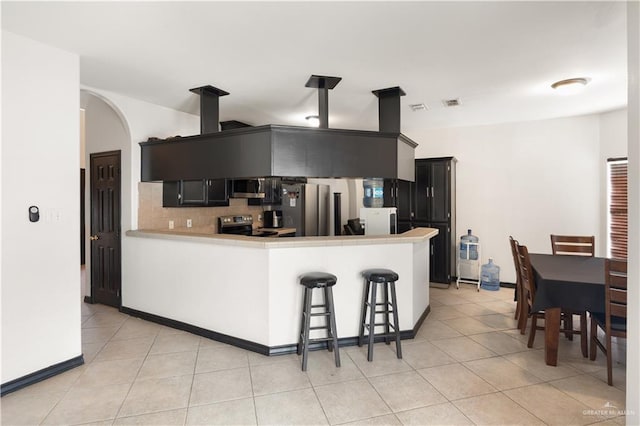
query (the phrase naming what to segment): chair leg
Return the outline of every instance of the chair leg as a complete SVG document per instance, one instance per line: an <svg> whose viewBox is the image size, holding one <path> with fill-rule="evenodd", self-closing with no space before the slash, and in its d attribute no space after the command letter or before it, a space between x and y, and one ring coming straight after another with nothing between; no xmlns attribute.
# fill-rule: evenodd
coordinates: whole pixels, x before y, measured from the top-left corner
<svg viewBox="0 0 640 426"><path fill-rule="evenodd" d="M612 340L610 332L606 334L606 350L607 372L607 380L609 386L613 386L612 377L612 360L613 356L612 349Z"/></svg>
<svg viewBox="0 0 640 426"><path fill-rule="evenodd" d="M588 351L587 324L586 312L582 312L580 316L580 330L581 348L583 357L586 358L589 356Z"/></svg>
<svg viewBox="0 0 640 426"><path fill-rule="evenodd" d="M568 340L572 341L573 339L573 329L574 331L573 322L573 314L571 313L565 313L564 316L564 322L565 336Z"/></svg>
<svg viewBox="0 0 640 426"><path fill-rule="evenodd" d="M596 321L592 318L591 317L590 344L590 360L592 361L596 360L598 346L597 341L597 330L598 326Z"/></svg>
<svg viewBox="0 0 640 426"><path fill-rule="evenodd" d="M529 308L528 304L523 303L521 307L521 311L519 317L518 326L520 330L520 334L524 335L526 332L527 323L529 315Z"/></svg>
<svg viewBox="0 0 640 426"><path fill-rule="evenodd" d="M534 341L537 328L537 315L538 314L534 313L531 316L531 324L530 335L528 341L527 347L532 349Z"/></svg>

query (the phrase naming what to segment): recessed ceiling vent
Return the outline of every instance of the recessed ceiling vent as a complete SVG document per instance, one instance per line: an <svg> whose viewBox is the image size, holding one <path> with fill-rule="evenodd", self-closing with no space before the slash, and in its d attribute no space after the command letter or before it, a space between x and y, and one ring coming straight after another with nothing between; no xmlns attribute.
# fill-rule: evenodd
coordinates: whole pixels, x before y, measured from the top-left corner
<svg viewBox="0 0 640 426"><path fill-rule="evenodd" d="M452 107L459 106L460 104L460 102L458 98L454 98L456 99L452 99L444 100L442 101L445 107Z"/></svg>
<svg viewBox="0 0 640 426"><path fill-rule="evenodd" d="M430 109L424 103L420 103L418 104L410 104L409 106L412 111L415 112Z"/></svg>

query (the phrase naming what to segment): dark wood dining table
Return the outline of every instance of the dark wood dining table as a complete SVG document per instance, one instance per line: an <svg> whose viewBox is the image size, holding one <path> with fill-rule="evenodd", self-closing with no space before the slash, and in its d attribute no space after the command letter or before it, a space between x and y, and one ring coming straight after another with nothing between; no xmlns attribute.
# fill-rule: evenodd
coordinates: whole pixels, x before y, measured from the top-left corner
<svg viewBox="0 0 640 426"><path fill-rule="evenodd" d="M604 258L564 255L530 254L530 261L535 274L536 286L535 300L532 311L545 311L545 361L547 365L557 366L561 312L563 308L577 311L604 312L605 308L605 293Z"/></svg>

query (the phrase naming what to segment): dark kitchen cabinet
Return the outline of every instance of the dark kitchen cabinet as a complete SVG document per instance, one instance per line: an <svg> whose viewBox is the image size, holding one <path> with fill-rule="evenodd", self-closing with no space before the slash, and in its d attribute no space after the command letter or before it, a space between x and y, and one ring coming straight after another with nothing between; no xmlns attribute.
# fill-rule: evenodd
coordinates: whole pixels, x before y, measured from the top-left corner
<svg viewBox="0 0 640 426"><path fill-rule="evenodd" d="M431 268L430 281L449 284L455 269L455 250L456 238L455 225L456 221L455 212L455 171L456 159L452 157L442 157L440 158L416 159L415 163L416 167L415 172L416 180L414 186L414 216L413 220L414 226L428 226L439 230L439 235L431 239Z"/></svg>
<svg viewBox="0 0 640 426"><path fill-rule="evenodd" d="M229 206L229 182L225 179L203 179L199 180L191 180L169 181L163 182L163 207L191 207L214 206Z"/></svg>
<svg viewBox="0 0 640 426"><path fill-rule="evenodd" d="M413 182L397 179L384 179L384 190L383 194L384 198L384 207L397 207L398 222L405 221L411 221L414 215L413 210Z"/></svg>
<svg viewBox="0 0 640 426"><path fill-rule="evenodd" d="M263 182L263 186L265 197L263 198L252 198L248 199L248 205L271 206L280 206L282 203L282 182L280 178L264 178Z"/></svg>

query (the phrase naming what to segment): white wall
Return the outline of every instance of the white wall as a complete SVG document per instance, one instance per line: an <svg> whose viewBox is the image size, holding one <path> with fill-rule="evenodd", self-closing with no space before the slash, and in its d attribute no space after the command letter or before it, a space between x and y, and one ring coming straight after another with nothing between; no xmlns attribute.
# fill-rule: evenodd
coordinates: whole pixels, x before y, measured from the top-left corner
<svg viewBox="0 0 640 426"><path fill-rule="evenodd" d="M630 425L640 425L640 419L640 247L640 89L640 2L630 0L627 4L628 76L628 139L629 213L628 278L629 282L628 307L627 372L627 380L626 409L634 413L627 416L626 423Z"/></svg>
<svg viewBox="0 0 640 426"><path fill-rule="evenodd" d="M80 129L79 116L79 57L3 30L2 35L2 261L2 364L1 379L4 383L81 355L80 314L80 279L78 231L80 221L79 208ZM32 223L28 220L28 208L32 205L40 206L40 222Z"/></svg>
<svg viewBox="0 0 640 426"><path fill-rule="evenodd" d="M550 253L550 233L595 235L597 241L602 241L600 222L600 176L599 115L577 117L499 125L427 130L413 138L420 144L416 150L416 158L451 156L457 157L457 231L460 235L470 228L481 239L483 263L491 256L501 268L501 281L515 282L515 270L507 236L512 235L533 252Z"/></svg>

